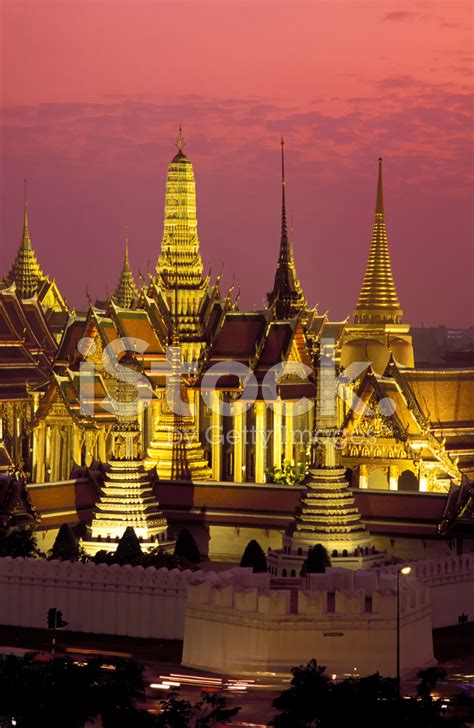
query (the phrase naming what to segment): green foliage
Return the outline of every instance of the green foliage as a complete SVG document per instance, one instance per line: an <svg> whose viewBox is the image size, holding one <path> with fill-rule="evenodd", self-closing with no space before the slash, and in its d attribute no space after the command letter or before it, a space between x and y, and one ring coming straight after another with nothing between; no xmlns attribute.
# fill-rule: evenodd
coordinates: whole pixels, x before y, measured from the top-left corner
<svg viewBox="0 0 474 728"><path fill-rule="evenodd" d="M44 553L38 547L36 535L31 530L19 529L7 533L0 530L0 557L10 556L14 558L21 557L25 558L40 557L44 557Z"/></svg>
<svg viewBox="0 0 474 728"><path fill-rule="evenodd" d="M64 523L60 528L57 535L51 551L51 558L62 561L78 561L80 554L80 548L76 538L69 524Z"/></svg>
<svg viewBox="0 0 474 728"><path fill-rule="evenodd" d="M308 465L303 463L292 464L291 462L286 461L280 466L274 466L265 470L266 479L268 483L273 483L291 485L303 483L308 473Z"/></svg>
<svg viewBox="0 0 474 728"><path fill-rule="evenodd" d="M203 692L200 699L195 703L180 699L177 693L170 693L165 700L161 700L162 711L156 719L156 728L211 728L230 723L232 718L240 711L240 707L232 708L227 708L227 702L225 698L217 693L210 693Z"/></svg>
<svg viewBox="0 0 474 728"><path fill-rule="evenodd" d="M140 553L141 555L133 559L133 566L142 566L145 568L152 566L158 569L161 568L187 570L197 568L187 560L183 558L163 551L158 547L149 551ZM125 563L117 561L116 553L104 550L100 550L92 557L87 557L81 560L90 560L97 564L105 563L109 565L116 563Z"/></svg>
<svg viewBox="0 0 474 728"><path fill-rule="evenodd" d="M324 573L326 568L331 566L331 561L328 553L325 547L321 544L316 544L315 546L309 549L307 557L302 568L303 575L310 573Z"/></svg>
<svg viewBox="0 0 474 728"><path fill-rule="evenodd" d="M199 549L194 538L187 528L184 528L180 533L176 542L174 553L175 555L185 559L193 564L197 564L201 562L201 557Z"/></svg>
<svg viewBox="0 0 474 728"><path fill-rule="evenodd" d="M256 573L267 572L267 563L265 555L260 545L256 540L252 539L247 545L242 556L240 563L240 567L252 567L255 574Z"/></svg>
<svg viewBox="0 0 474 728"><path fill-rule="evenodd" d="M330 679L324 668L313 659L307 665L293 668L291 687L274 700L273 707L279 712L269 724L275 728L338 728L345 725L354 728L425 728L461 728L462 723L455 719L445 720L442 714L441 700L433 700L431 693L436 686L437 681L445 676L444 671L437 668L422 671L417 675L421 678L416 697L399 700L396 678L382 678L378 673L360 678L349 678L337 683Z"/></svg>
<svg viewBox="0 0 474 728"><path fill-rule="evenodd" d="M133 528L129 526L125 530L118 543L115 553L114 562L122 565L127 564L135 565L142 558L143 554L139 540Z"/></svg>

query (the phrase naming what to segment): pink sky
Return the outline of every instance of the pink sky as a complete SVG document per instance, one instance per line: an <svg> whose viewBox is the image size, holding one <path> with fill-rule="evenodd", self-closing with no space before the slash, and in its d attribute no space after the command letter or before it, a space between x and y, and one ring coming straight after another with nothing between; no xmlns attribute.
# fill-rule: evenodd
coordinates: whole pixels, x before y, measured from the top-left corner
<svg viewBox="0 0 474 728"><path fill-rule="evenodd" d="M345 318L355 306L367 258L374 210L377 157L383 155L386 213L393 266L400 299L409 323L468 325L473 323L472 113L471 4L462 2L274 2L270 0L230 2L149 2L5 0L1 3L2 85L2 160L0 273L7 273L20 241L24 176L29 178L30 232L43 270L56 279L70 305L84 306L86 286L91 296L100 298L115 288L121 266L124 228L128 224L131 262L136 273L155 266L161 240L165 176L181 121L197 180L199 230L203 262L217 274L224 260L228 285L234 273L242 289L241 306L259 307L272 284L279 243L279 138L282 131L287 141L287 201L294 220L294 240L297 268L307 299L335 319Z"/></svg>

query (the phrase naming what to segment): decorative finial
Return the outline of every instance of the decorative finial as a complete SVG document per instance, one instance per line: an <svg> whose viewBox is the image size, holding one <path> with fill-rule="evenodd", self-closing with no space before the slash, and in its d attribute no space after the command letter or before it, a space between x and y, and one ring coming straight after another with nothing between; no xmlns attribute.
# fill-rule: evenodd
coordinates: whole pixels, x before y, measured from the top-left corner
<svg viewBox="0 0 474 728"><path fill-rule="evenodd" d="M282 186L286 185L285 184L285 180L284 159L284 143L285 145L284 139L282 134L281 136L281 143L280 141L281 147L281 178Z"/></svg>
<svg viewBox="0 0 474 728"><path fill-rule="evenodd" d="M31 240L29 234L27 208L28 201L27 196L27 179L25 176L24 183L24 213L23 236L23 245L27 245L31 243Z"/></svg>
<svg viewBox="0 0 474 728"><path fill-rule="evenodd" d="M179 135L177 140L176 145L179 151L182 151L185 145L184 137L183 136L181 123L180 122L179 129Z"/></svg>
<svg viewBox="0 0 474 728"><path fill-rule="evenodd" d="M126 223L125 228L125 253L124 262L127 263L128 263L129 258L128 257L128 226Z"/></svg>
<svg viewBox="0 0 474 728"><path fill-rule="evenodd" d="M382 216L384 212L383 197L382 172L383 157L378 157L378 176L377 187L376 210L376 214L381 214Z"/></svg>

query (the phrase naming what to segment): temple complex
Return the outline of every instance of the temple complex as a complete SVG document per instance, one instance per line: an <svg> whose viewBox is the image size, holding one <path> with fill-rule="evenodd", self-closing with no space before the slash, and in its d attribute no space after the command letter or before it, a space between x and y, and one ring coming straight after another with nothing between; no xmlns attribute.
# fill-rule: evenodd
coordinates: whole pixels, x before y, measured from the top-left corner
<svg viewBox="0 0 474 728"><path fill-rule="evenodd" d="M283 139L281 145L281 234L273 287L263 310L240 311L235 290L221 291L221 277L205 277L198 234L195 177L181 131L166 177L163 236L154 274L137 286L129 261L127 232L122 271L103 301L90 302L86 311L69 311L55 284L42 273L31 242L25 196L22 244L0 287L0 472L20 474L27 483L44 528L54 530L61 518L72 525L88 522L91 540L115 539L125 511L132 514L142 538L151 543L163 534L173 514L196 520L204 530L213 522L221 556L234 555L244 536L263 531L266 545L277 552L284 531L284 546L297 556L317 540L338 553L366 552L376 515L358 507L366 493L405 494L445 498L474 474L474 370L469 368L415 369L411 336L396 290L385 221L381 158L378 163L375 220L365 276L352 320L335 321L308 304L296 272L293 244L288 233ZM127 342L133 342L134 382L137 404L132 426L119 420L114 408L120 396ZM156 494L168 485L166 509ZM98 493L94 473L106 468ZM326 431L326 446L321 449L317 430ZM79 489L87 490L82 507Z"/></svg>

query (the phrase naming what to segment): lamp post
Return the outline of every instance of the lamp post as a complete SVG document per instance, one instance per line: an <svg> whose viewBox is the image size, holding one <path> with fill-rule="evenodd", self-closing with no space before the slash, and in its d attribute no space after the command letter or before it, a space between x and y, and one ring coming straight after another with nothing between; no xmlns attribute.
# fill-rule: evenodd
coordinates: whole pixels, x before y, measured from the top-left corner
<svg viewBox="0 0 474 728"><path fill-rule="evenodd" d="M411 566L405 566L397 569L397 616L396 639L396 677L398 696L399 700L401 698L400 681L400 574L407 575L411 572Z"/></svg>

